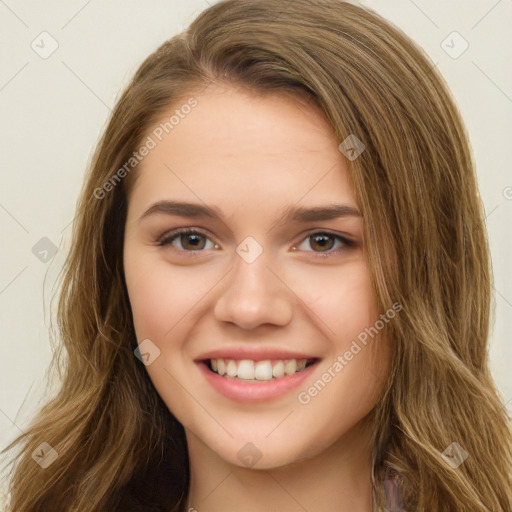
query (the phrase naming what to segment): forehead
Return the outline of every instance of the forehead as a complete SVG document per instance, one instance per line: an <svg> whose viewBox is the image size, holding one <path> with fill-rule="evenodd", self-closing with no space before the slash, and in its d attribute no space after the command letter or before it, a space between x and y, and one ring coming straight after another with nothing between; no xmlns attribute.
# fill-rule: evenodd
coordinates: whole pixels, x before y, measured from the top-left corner
<svg viewBox="0 0 512 512"><path fill-rule="evenodd" d="M150 201L164 199L168 196L202 200L207 203L222 204L228 202L239 206L267 198L274 195L281 208L283 202L296 203L307 195L310 201L317 202L315 198L356 204L345 160L338 148L338 142L332 128L316 104L282 94L257 94L230 87L215 86L191 97L198 103L195 107L182 112L178 123L161 136L161 141L154 134L156 128L166 122L181 107L179 102L172 106L148 132L155 142L155 146L137 167L137 179L129 201L140 204L141 208Z"/></svg>

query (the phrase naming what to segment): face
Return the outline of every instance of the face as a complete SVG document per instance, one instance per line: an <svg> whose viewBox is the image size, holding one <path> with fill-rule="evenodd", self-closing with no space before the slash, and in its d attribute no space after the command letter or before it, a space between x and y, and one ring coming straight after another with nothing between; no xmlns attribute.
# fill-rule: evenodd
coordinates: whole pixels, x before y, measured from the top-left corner
<svg viewBox="0 0 512 512"><path fill-rule="evenodd" d="M384 323L374 297L363 242L363 225L345 160L330 126L316 107L282 95L259 96L218 85L195 96L198 105L146 155L135 171L139 174L129 195L124 250L124 268L137 338L146 359L146 369L159 395L185 428L191 453L198 446L229 463L258 468L277 467L319 454L353 432L376 403L388 366L388 349L382 332L374 326ZM177 105L162 118L169 119Z"/></svg>

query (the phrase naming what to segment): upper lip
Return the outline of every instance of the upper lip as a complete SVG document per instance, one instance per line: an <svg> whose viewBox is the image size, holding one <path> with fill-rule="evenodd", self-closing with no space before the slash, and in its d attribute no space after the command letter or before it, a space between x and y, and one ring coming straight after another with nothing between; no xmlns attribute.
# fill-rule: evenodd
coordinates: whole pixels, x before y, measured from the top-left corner
<svg viewBox="0 0 512 512"><path fill-rule="evenodd" d="M279 360L294 359L298 360L305 359L317 359L319 358L310 354L289 351L284 349L274 348L248 347L230 347L232 348L219 349L209 352L197 358L196 361L215 359L229 359L240 360L245 359L257 361L266 360Z"/></svg>

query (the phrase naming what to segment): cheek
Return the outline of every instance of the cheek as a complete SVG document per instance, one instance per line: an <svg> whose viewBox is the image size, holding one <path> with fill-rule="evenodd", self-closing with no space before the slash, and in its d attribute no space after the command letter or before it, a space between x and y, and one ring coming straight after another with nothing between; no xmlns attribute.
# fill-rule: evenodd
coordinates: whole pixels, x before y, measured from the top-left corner
<svg viewBox="0 0 512 512"><path fill-rule="evenodd" d="M361 260L339 269L334 280L332 273L316 273L314 283L309 289L308 296L305 279L302 291L309 309L318 320L315 325L321 326L328 341L327 353L318 376L322 382L317 382L309 389L304 389L304 401L298 400L303 405L307 401L305 409L315 413L312 417L323 418L326 414L329 418L326 434L331 427L333 436L340 425L363 416L373 405L383 383L389 362L389 346L383 331L374 329L380 317L370 276L366 263ZM332 407L336 403L340 407Z"/></svg>
<svg viewBox="0 0 512 512"><path fill-rule="evenodd" d="M139 339L147 337L161 339L182 319L188 314L207 292L206 280L199 277L199 273L184 267L174 269L164 261L156 261L152 258L128 258L125 262L125 276L133 317L135 330Z"/></svg>
<svg viewBox="0 0 512 512"><path fill-rule="evenodd" d="M364 261L355 261L350 264L339 268L334 272L315 272L314 280L303 278L300 292L310 310L318 320L317 324L323 326L327 338L340 348L367 327L373 324L378 317L378 311L367 266Z"/></svg>
<svg viewBox="0 0 512 512"><path fill-rule="evenodd" d="M165 277L159 272L158 267L149 269L141 265L126 263L125 265L125 277L132 311L135 330L139 341L144 338L153 338L171 327L172 319L168 313L173 310L173 293L171 287L167 285Z"/></svg>

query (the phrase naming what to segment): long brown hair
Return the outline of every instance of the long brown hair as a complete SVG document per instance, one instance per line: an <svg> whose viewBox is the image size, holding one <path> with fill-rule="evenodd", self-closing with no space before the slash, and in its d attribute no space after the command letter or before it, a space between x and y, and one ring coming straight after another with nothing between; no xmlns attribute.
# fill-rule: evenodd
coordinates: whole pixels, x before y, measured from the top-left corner
<svg viewBox="0 0 512 512"><path fill-rule="evenodd" d="M403 309L390 326L393 349L392 366L380 400L373 411L376 488L379 505L384 506L380 483L389 470L399 474L406 510L491 512L506 511L512 507L512 438L510 424L489 370L487 347L489 331L492 280L488 242L467 133L446 85L422 50L398 29L368 9L337 0L224 0L202 12L186 31L170 39L145 60L119 100L93 158L77 208L71 249L65 265L58 307L58 330L62 349L54 356L63 381L59 393L41 410L28 430L8 447L21 446L11 484L12 508L17 512L51 511L184 510L189 483L187 451L183 429L155 391L145 369L132 352L137 347L123 273L122 251L128 186L136 177L136 167L108 189L104 186L133 155L154 123L171 107L215 81L243 87L258 93L301 93L320 105L341 143L352 133L365 144L365 152L348 164L365 224L365 241L376 297L382 309L397 301ZM44 441L55 449L59 456L45 470L33 461L32 452ZM454 468L442 453L455 442L469 454L462 464Z"/></svg>

